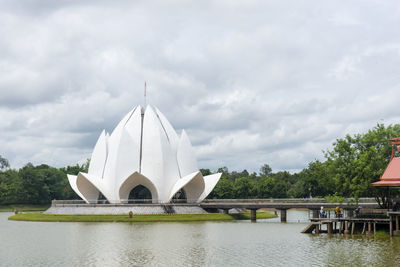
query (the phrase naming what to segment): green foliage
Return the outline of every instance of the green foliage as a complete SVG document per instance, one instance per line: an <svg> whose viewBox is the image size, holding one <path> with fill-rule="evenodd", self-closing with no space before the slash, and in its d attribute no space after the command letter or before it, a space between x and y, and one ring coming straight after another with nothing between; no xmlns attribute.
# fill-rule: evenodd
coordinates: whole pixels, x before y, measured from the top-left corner
<svg viewBox="0 0 400 267"><path fill-rule="evenodd" d="M379 124L365 134L347 135L343 139L338 139L333 144L332 150L325 152L325 161L317 160L309 163L308 167L297 173L293 174L283 171L275 174L267 163L261 166L259 175L248 175L247 171L230 173L226 167L217 170L223 173L222 178L211 195L214 198L237 198L278 198L293 197L297 198L314 197L325 197L339 203L342 197L353 198L356 204L359 197L369 197L380 193L370 185L379 179L389 162L392 148L389 139L400 136L400 124L386 126Z"/></svg>
<svg viewBox="0 0 400 267"><path fill-rule="evenodd" d="M388 139L400 136L400 125L389 125L386 129L383 124L379 124L370 130L365 134L358 134L352 137L348 135L342 139L338 139L334 144L333 150L326 153L326 173L332 178L335 190L339 194L348 197L352 197L356 199L373 195L373 190L371 183L379 180L379 178L383 173L389 162L392 148Z"/></svg>
<svg viewBox="0 0 400 267"><path fill-rule="evenodd" d="M221 178L214 189L208 197L208 198L225 199L231 199L234 197L233 192L233 182L227 178L223 178L225 177Z"/></svg>
<svg viewBox="0 0 400 267"><path fill-rule="evenodd" d="M76 173L80 171L87 171L88 164L71 166L61 169L54 168L44 164L35 166L30 163L18 170L8 169L0 173L0 205L15 204L49 204L54 199L80 199L71 188L67 179L66 173Z"/></svg>
<svg viewBox="0 0 400 267"><path fill-rule="evenodd" d="M9 167L9 163L7 159L3 158L0 154L0 170L3 170Z"/></svg>
<svg viewBox="0 0 400 267"><path fill-rule="evenodd" d="M260 171L260 175L263 176L268 176L272 174L272 168L267 164L265 164L261 166Z"/></svg>
<svg viewBox="0 0 400 267"><path fill-rule="evenodd" d="M318 197L325 197L335 202L341 202L341 197L352 198L356 204L359 197L370 197L380 193L372 187L371 183L377 181L384 171L390 159L392 147L388 139L400 136L400 124L386 126L378 123L374 128L363 134L357 134L353 136L347 135L341 139L336 139L331 150L325 152L325 161L316 160L309 163L307 167L298 173L292 174L286 171L274 173L268 164L263 164L260 169L260 173L250 173L246 170L230 172L227 167L219 168L217 172L222 172L222 177L208 198L228 199L243 198L284 198L293 197L297 198ZM59 169L44 165L34 166L30 163L18 170L10 169L7 160L0 156L0 204L47 204L53 199L79 199L69 185L66 174L75 174L88 171L90 160L81 165L69 166ZM211 169L200 169L204 176L212 174Z"/></svg>
<svg viewBox="0 0 400 267"><path fill-rule="evenodd" d="M338 203L342 204L344 200L344 197L340 196L336 193L333 195L329 195L324 198L331 203Z"/></svg>

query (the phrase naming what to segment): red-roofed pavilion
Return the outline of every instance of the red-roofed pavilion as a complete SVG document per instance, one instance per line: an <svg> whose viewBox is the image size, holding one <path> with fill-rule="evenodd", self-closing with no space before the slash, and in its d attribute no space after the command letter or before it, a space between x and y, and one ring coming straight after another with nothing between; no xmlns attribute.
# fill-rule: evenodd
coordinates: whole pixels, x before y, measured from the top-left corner
<svg viewBox="0 0 400 267"><path fill-rule="evenodd" d="M372 183L373 186L378 187L400 187L400 158L398 157L394 157L394 147L392 150L392 154L391 159L385 171L382 176L381 175L380 181ZM400 145L400 137L399 137L388 140L392 142L392 145Z"/></svg>

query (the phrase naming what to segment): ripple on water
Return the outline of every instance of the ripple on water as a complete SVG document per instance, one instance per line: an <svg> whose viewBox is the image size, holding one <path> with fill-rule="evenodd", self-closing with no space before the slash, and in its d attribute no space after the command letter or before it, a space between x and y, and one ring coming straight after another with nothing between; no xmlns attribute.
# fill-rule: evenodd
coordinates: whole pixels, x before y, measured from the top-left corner
<svg viewBox="0 0 400 267"><path fill-rule="evenodd" d="M58 223L16 222L6 220L10 213L0 213L0 240L3 245L0 246L0 266L178 266L347 266L399 266L400 237L390 239L387 235L372 237L359 236L351 237L299 234L304 227L306 223L282 223L265 220L253 224L247 221L231 222L169 223ZM305 212L297 211L293 213L288 213L289 218L297 218L302 220L309 215Z"/></svg>

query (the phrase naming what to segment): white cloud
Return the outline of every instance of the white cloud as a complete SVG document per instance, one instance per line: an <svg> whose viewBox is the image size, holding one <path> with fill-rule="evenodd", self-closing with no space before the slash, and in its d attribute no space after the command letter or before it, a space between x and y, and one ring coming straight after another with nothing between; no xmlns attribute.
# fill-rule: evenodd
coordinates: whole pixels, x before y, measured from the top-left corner
<svg viewBox="0 0 400 267"><path fill-rule="evenodd" d="M43 163L60 166L82 162L88 157L102 129L111 131L124 114L137 104L143 104L143 83L148 82L148 102L158 107L178 130L186 129L197 151L200 167L215 169L222 166L235 170L257 171L262 164L269 163L275 171L285 169L294 171L306 167L309 161L323 158L322 151L328 149L335 139L372 128L378 122L399 123L396 101L399 89L400 37L398 30L400 4L395 1L380 2L372 1L329 3L318 1L303 2L293 1L133 1L1 1L0 17L0 154L9 159L13 167L19 167L28 162Z"/></svg>

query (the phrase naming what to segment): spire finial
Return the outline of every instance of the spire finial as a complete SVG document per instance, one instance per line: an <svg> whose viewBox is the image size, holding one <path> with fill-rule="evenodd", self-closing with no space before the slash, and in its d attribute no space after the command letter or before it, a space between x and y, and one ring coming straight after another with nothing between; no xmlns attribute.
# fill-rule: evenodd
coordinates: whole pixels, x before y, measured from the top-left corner
<svg viewBox="0 0 400 267"><path fill-rule="evenodd" d="M144 104L145 108L147 103L146 102L146 93L147 87L146 82L145 80L144 87L144 103L145 105Z"/></svg>

